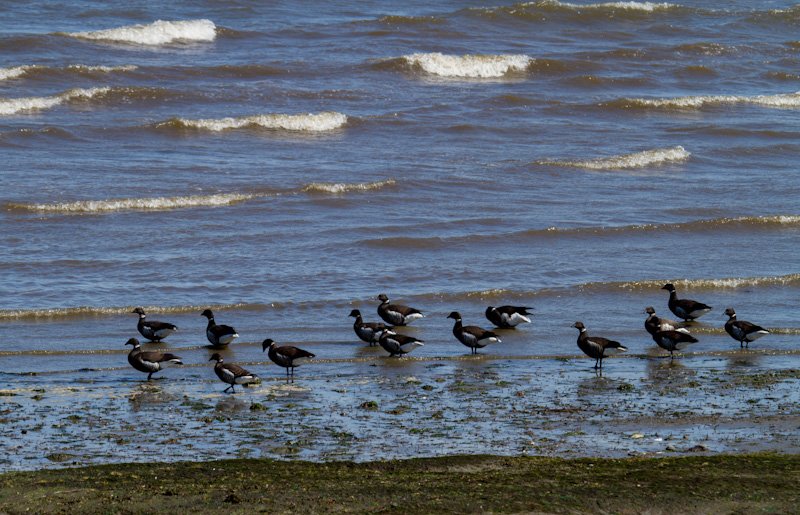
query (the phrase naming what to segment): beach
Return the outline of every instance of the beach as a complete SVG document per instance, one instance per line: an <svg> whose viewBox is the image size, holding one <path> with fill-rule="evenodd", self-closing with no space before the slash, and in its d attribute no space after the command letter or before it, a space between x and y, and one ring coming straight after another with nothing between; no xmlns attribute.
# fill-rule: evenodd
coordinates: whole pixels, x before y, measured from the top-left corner
<svg viewBox="0 0 800 515"><path fill-rule="evenodd" d="M0 150L2 157L0 276L0 467L5 512L22 510L31 498L53 510L82 509L154 510L211 508L262 505L271 497L255 490L263 475L236 489L220 484L198 498L180 476L265 468L277 474L371 471L387 482L393 470L447 469L443 481L476 480L485 471L517 470L496 480L540 489L529 504L476 486L463 506L428 480L407 483L403 499L387 491L367 503L369 491L347 482L326 501L316 485L313 504L318 511L522 512L684 510L659 473L649 476L646 497L631 491L631 475L686 465L708 489L690 495L698 511L792 511L800 436L798 213L798 6L783 1L567 2L553 0L493 5L482 0L322 5L316 2L140 1L124 6L88 1L34 2L10 4L0 25ZM358 338L349 313L358 308L366 322L379 322L379 294L425 315L396 330L424 344L398 357ZM646 308L673 319L666 283L680 296L712 307L688 326L696 342L670 356L645 330ZM261 347L266 338L316 355L289 379ZM602 371L578 348L577 321L593 336L617 342L628 350L603 360ZM147 352L174 354L181 363L147 376L128 362L131 337ZM259 376L260 382L226 392L210 360L214 354ZM474 352L455 338L452 311L501 339ZM769 332L746 347L726 333L727 309ZM515 329L498 328L484 315L488 306L527 306L530 318ZM138 308L149 320L174 324L178 329L155 343L137 330ZM206 309L238 334L228 345L210 345ZM737 466L742 478L771 477L750 492L725 484L719 473ZM299 511L308 501L299 485L283 483L294 503L265 510ZM626 491L618 503L603 489L587 497L585 486L606 482ZM591 463L617 475L578 478ZM550 467L564 480L552 488L539 484ZM147 505L142 497L155 492L169 502Z"/></svg>

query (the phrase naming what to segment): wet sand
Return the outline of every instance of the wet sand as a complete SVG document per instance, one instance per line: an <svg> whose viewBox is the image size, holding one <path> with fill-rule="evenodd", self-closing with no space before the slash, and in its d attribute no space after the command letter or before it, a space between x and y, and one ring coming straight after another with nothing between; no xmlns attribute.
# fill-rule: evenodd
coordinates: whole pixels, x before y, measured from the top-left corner
<svg viewBox="0 0 800 515"><path fill-rule="evenodd" d="M504 456L596 457L669 456L695 454L741 454L765 451L793 454L800 450L800 407L797 394L800 377L800 353L753 350L683 354L673 360L658 350L606 360L602 373L592 370L593 361L579 356L542 357L464 356L448 358L390 358L366 347L362 358L343 360L323 360L297 368L295 381L287 384L282 370L268 362L240 363L262 376L262 383L227 394L208 364L167 369L150 382L130 368L80 372L82 380L65 373L2 376L0 392L2 471L16 471L115 463L201 461L235 458L269 458L323 462L344 460L360 462L421 457L488 454Z"/></svg>

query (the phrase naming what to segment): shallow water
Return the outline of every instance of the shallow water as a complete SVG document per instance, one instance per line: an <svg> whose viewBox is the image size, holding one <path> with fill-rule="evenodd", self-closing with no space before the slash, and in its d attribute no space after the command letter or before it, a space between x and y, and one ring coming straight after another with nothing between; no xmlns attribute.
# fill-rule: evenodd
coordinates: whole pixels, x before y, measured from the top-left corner
<svg viewBox="0 0 800 515"><path fill-rule="evenodd" d="M7 451L3 464L6 471L115 462L177 461L234 457L261 457L314 460L372 460L471 453L510 455L532 454L571 457L588 456L672 455L689 452L794 452L800 443L797 422L800 411L796 393L800 375L800 353L754 352L689 353L673 360L654 352L607 361L604 372L594 372L586 360L577 356L528 358L524 357L389 358L369 349L361 359L324 361L298 369L294 382L287 382L275 367L262 362L246 365L262 374L262 384L239 387L236 394L221 393L225 385L209 377L210 366L189 366L167 370L161 379L145 382L126 368L7 377L0 403L4 421L0 440Z"/></svg>
<svg viewBox="0 0 800 515"><path fill-rule="evenodd" d="M203 428L169 460L216 456L213 439L203 440L204 417L231 412L235 428L269 421L279 408L250 413L250 401L262 403L279 383L259 344L266 337L313 351L319 362L301 367L293 421L313 428L314 443L284 455L323 459L337 455L358 459L485 451L489 433L497 453L543 452L609 455L660 448L621 437L604 444L595 426L564 438L544 432L557 443L530 445L538 423L510 410L507 398L622 402L650 422L638 425L622 412L598 420L648 435L660 426L661 386L679 378L794 371L798 338L798 190L798 7L790 2L537 2L491 5L478 1L397 4L379 1L343 6L300 3L135 1L123 7L84 1L35 2L9 4L0 23L0 149L3 155L0 230L7 236L0 250L0 390L10 412L30 418L9 424L5 439L26 427L9 468L48 466L41 448L66 453L77 434L94 434L89 418L64 424L62 439L58 420L83 411L124 435L159 410L176 425ZM772 386L789 397L763 402L760 387L734 401L715 381L674 396L694 413L745 421L712 449L734 451L740 435L749 445L796 449L765 436L754 408L795 409L791 373ZM391 360L356 340L348 314L354 307L375 322L376 295L383 293L428 315L405 330L426 342L406 360ZM679 295L715 306L692 329L700 341L670 367L643 329L645 306L669 318L665 282L676 284ZM159 346L182 356L186 366L169 370L149 387L126 363L124 342L137 333L134 306L144 306L149 318L173 322L181 328ZM227 361L248 364L269 381L242 394L224 397L212 372L201 312L208 307L242 336L223 353ZM461 311L465 323L489 327L484 308L506 304L532 306L534 318L473 358L452 336L448 312ZM608 362L602 380L595 377L588 358L577 359L575 320L583 321L591 334L617 339L629 348L628 357ZM773 331L745 352L722 331L725 307ZM139 459L139 450L110 438L74 453L82 463ZM158 455L160 442L179 438L169 424L153 432L143 449ZM490 430L492 402L504 404L502 430ZM211 396L221 409L183 407L184 394L193 402ZM224 454L252 445L237 428ZM460 380L476 389L467 401L447 388ZM377 438L397 425L404 440L395 446ZM442 416L419 428L409 425L435 412L434 403L442 403ZM694 442L703 435L696 420L683 428ZM275 456L271 440L248 453ZM326 426L354 436L343 440L323 435ZM446 437L429 434L439 421L448 421ZM380 404L376 413L356 409L371 399ZM410 398L405 414L385 414ZM515 386L486 386L495 375ZM471 416L450 416L461 401ZM154 398L155 409L130 400ZM339 421L325 410L350 412ZM727 407L708 414L703 403Z"/></svg>

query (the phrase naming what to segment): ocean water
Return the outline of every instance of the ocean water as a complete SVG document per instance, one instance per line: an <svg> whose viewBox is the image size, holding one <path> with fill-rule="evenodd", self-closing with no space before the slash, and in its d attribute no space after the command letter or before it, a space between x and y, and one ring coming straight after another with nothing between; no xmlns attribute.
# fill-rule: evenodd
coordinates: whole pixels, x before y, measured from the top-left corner
<svg viewBox="0 0 800 515"><path fill-rule="evenodd" d="M800 199L800 7L786 1L572 2L545 0L523 3L381 1L352 3L225 1L65 2L7 1L0 10L0 229L5 239L0 251L0 387L12 391L95 382L111 389L139 384L144 376L127 366L125 341L138 335L133 307L143 306L151 319L170 321L181 329L161 343L144 346L181 354L187 366L158 374L196 392L222 390L211 370L202 309L214 308L218 322L234 326L241 336L223 353L227 361L246 363L263 378L283 377L260 350L264 337L312 351L319 362L298 369L318 392L331 377L379 375L387 357L356 339L349 310L359 308L367 321L377 321L377 294L416 307L427 315L405 330L426 344L396 365L435 380L437 369L423 365L469 354L453 337L447 314L458 309L467 323L489 328L485 306L509 304L533 307L532 323L500 334L504 342L483 349L477 363L493 367L507 358L543 358L536 371L542 380L570 366L591 375L591 361L579 358L573 322L627 345L629 357L604 366L626 370L628 382L646 376L649 364L663 357L643 328L645 306L668 318L666 282L676 283L679 294L714 306L695 326L698 339L684 366L701 368L740 347L723 331L725 307L774 332L751 346L773 353L748 365L763 370L797 366Z"/></svg>

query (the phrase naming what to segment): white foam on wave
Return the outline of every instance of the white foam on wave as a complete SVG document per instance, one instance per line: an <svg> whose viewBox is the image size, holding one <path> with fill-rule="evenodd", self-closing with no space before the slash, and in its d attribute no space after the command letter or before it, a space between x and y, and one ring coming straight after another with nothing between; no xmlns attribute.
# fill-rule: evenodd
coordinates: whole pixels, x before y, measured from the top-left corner
<svg viewBox="0 0 800 515"><path fill-rule="evenodd" d="M366 191L375 190L396 184L394 179L354 184L334 183L312 183L292 192L247 194L243 193L227 193L203 196L199 195L193 196L130 198L99 200L85 200L61 203L35 203L13 202L5 204L6 209L50 213L77 214L98 214L129 210L134 211L151 211L205 207L215 207L226 206L258 198L276 197L287 194L308 193L314 193L339 194L356 191Z"/></svg>
<svg viewBox="0 0 800 515"><path fill-rule="evenodd" d="M132 71L138 69L138 66L134 65L106 66L74 65L70 65L66 68L70 70L87 71L94 71L105 72L109 73L121 71Z"/></svg>
<svg viewBox="0 0 800 515"><path fill-rule="evenodd" d="M322 112L324 113L289 115L279 114L257 115L235 118L211 119L177 119L178 124L186 127L214 131L221 131L255 126L270 129L278 129L294 131L305 131L318 132L334 130L344 126L347 122L347 115L335 112Z"/></svg>
<svg viewBox="0 0 800 515"><path fill-rule="evenodd" d="M36 65L23 65L21 66L17 66L0 68L0 81L13 79L19 77L29 71L41 67Z"/></svg>
<svg viewBox="0 0 800 515"><path fill-rule="evenodd" d="M800 274L795 273L781 276L765 277L735 277L711 279L693 279L649 280L619 283L619 287L623 289L653 289L660 288L668 282L673 284L678 290L693 289L719 289L749 287L766 286L783 286L793 284L800 283Z"/></svg>
<svg viewBox="0 0 800 515"><path fill-rule="evenodd" d="M334 183L311 183L302 188L301 192L310 192L338 194L354 191L366 191L379 189L388 186L395 185L395 179L389 179L387 180L356 184Z"/></svg>
<svg viewBox="0 0 800 515"><path fill-rule="evenodd" d="M658 99L644 99L640 98L626 99L630 104L637 106L648 107L691 108L700 108L707 105L728 104L752 104L770 107L782 108L789 107L800 107L800 92L788 94L760 95L751 97L734 95L705 95Z"/></svg>
<svg viewBox="0 0 800 515"><path fill-rule="evenodd" d="M64 203L9 203L8 208L42 212L73 213L99 213L126 210L161 210L185 208L223 206L245 201L262 195L231 193L203 196L163 197L143 198L130 198L106 200L89 200Z"/></svg>
<svg viewBox="0 0 800 515"><path fill-rule="evenodd" d="M692 155L681 146L677 146L671 148L650 150L631 154L614 156L605 158L597 158L585 160L575 160L557 161L545 160L537 161L538 164L575 167L596 170L639 168L667 162L686 160Z"/></svg>
<svg viewBox="0 0 800 515"><path fill-rule="evenodd" d="M216 37L216 26L212 21L205 19L198 20L176 21L167 21L159 20L149 24L142 24L103 30L67 33L72 37L94 40L118 42L153 46L168 44L178 41L213 41Z"/></svg>
<svg viewBox="0 0 800 515"><path fill-rule="evenodd" d="M82 306L78 307L31 309L18 309L0 310L0 319L47 318L63 318L93 316L113 316L130 314L136 306L101 307ZM204 308L217 311L246 308L247 304L239 303L238 304L218 305L152 306L140 306L148 313L152 312L162 314L200 313Z"/></svg>
<svg viewBox="0 0 800 515"><path fill-rule="evenodd" d="M563 2L556 0L546 0L538 2L532 2L524 5L550 5L577 10L582 9L619 9L652 12L658 10L668 9L676 7L676 5L667 3L641 2L631 1L611 2L581 5Z"/></svg>
<svg viewBox="0 0 800 515"><path fill-rule="evenodd" d="M524 71L534 61L531 57L524 55L505 54L501 55L468 55L460 56L437 53L418 53L402 57L410 64L418 66L428 73L439 76L446 77L477 78L498 78L514 71Z"/></svg>
<svg viewBox="0 0 800 515"><path fill-rule="evenodd" d="M139 68L134 65L110 66L99 66L79 65L67 65L66 70L75 70L81 72L104 72L109 73L121 71L131 71ZM43 69L48 68L40 65L24 65L19 66L0 68L0 81L8 80L17 78L32 70Z"/></svg>
<svg viewBox="0 0 800 515"><path fill-rule="evenodd" d="M752 216L712 220L711 223L735 223L758 224L762 224L793 225L800 224L800 215L770 215L766 216Z"/></svg>
<svg viewBox="0 0 800 515"><path fill-rule="evenodd" d="M40 109L47 109L58 105L66 101L83 98L88 99L98 96L111 90L107 87L99 87L86 89L80 88L75 88L56 95L45 97L33 97L10 99L0 99L0 115L12 115L24 111Z"/></svg>

